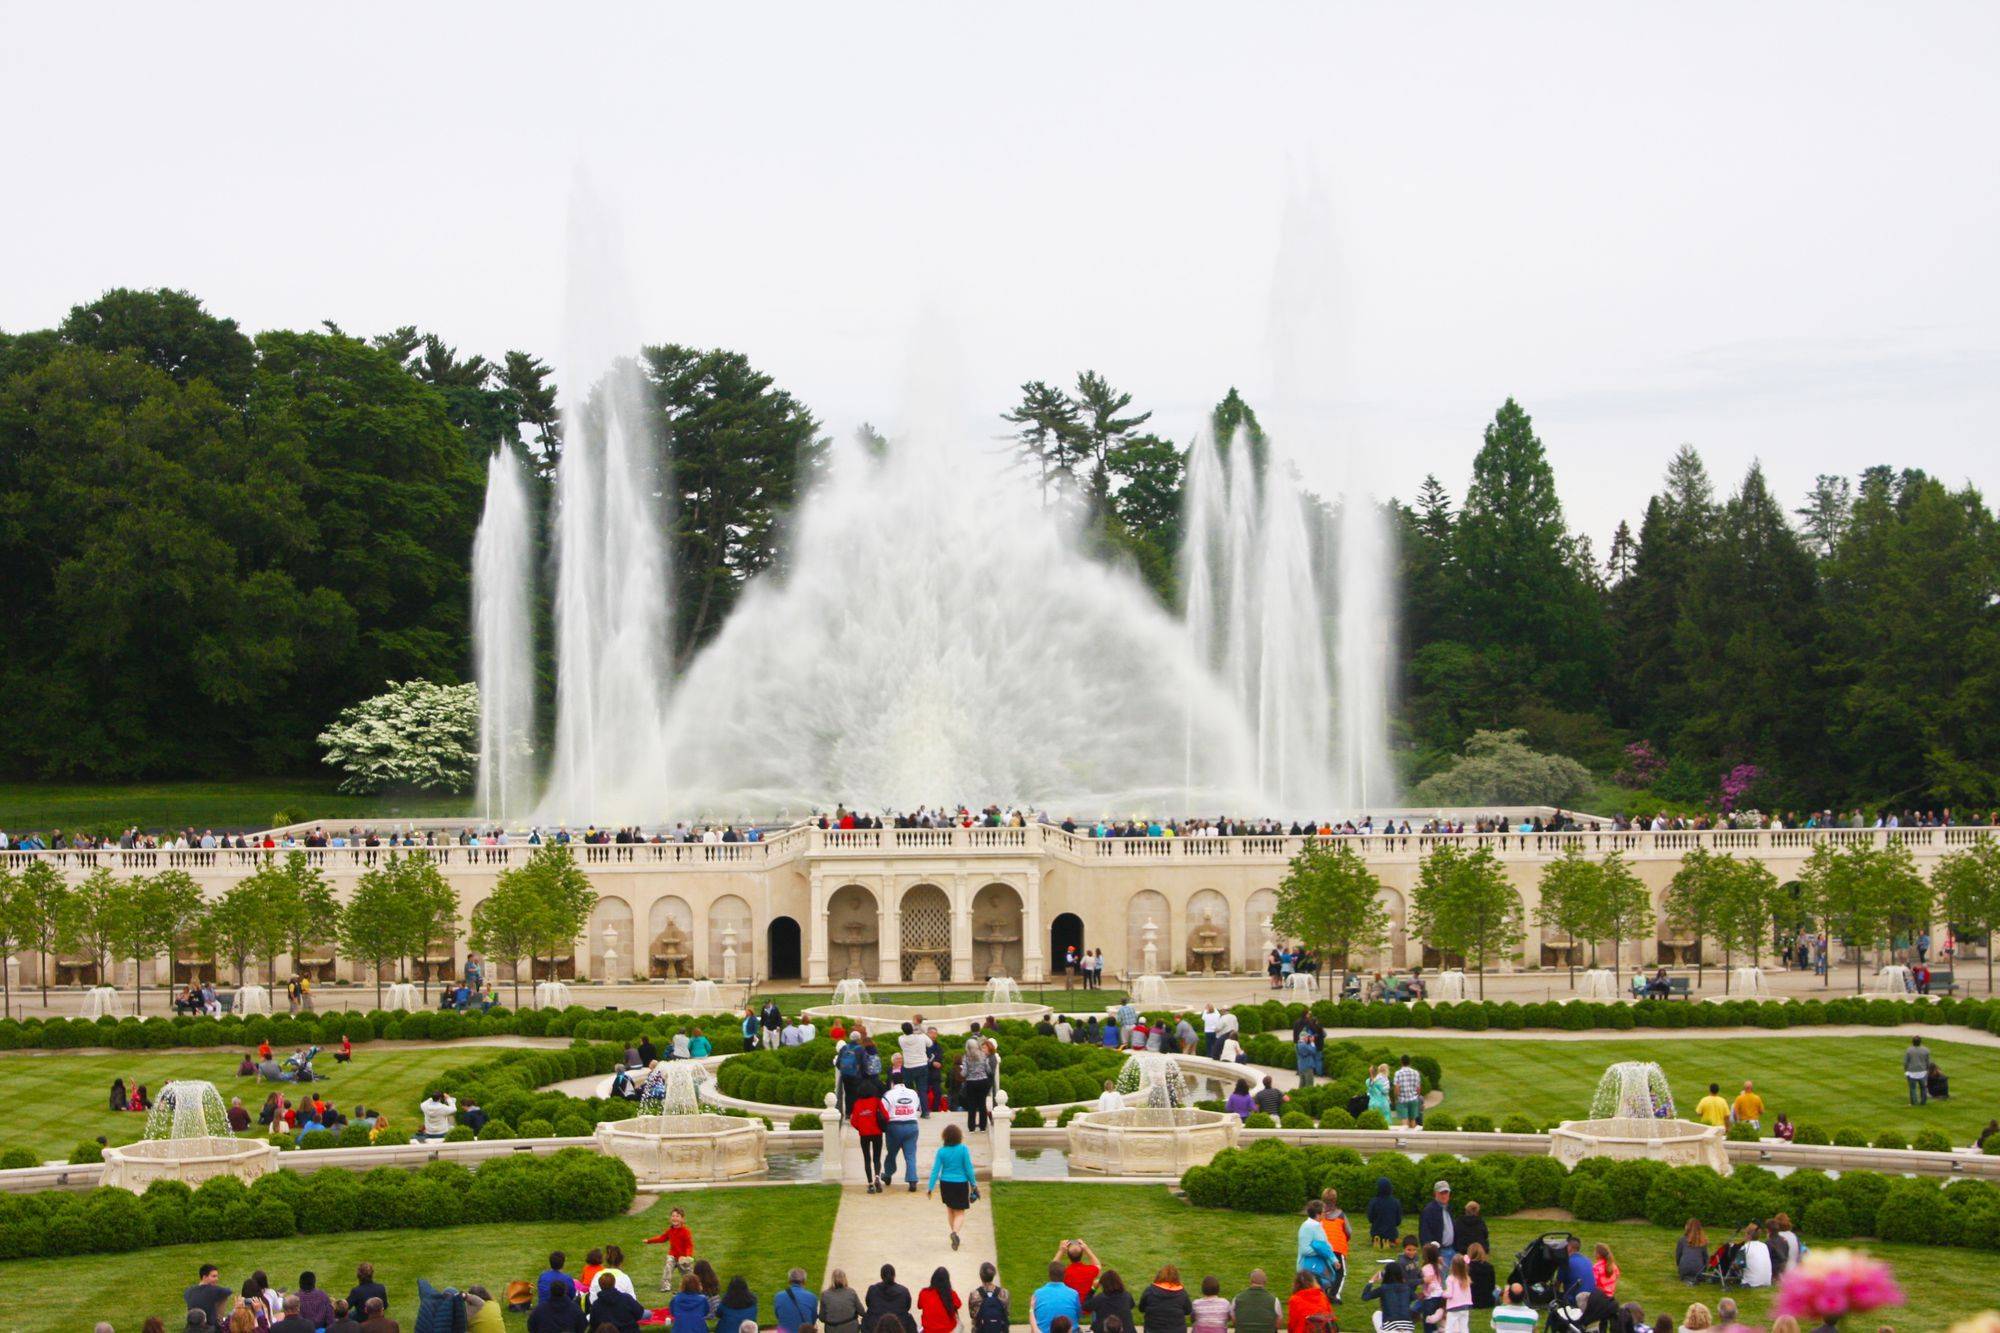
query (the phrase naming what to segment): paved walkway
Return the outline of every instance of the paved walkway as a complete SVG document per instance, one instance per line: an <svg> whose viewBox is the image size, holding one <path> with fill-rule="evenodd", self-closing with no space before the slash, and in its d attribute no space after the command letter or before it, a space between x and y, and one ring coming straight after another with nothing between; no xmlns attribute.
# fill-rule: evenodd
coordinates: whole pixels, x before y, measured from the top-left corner
<svg viewBox="0 0 2000 1333"><path fill-rule="evenodd" d="M963 1114L939 1112L920 1122L918 1189L912 1194L903 1181L904 1169L899 1158L896 1180L890 1190L877 1196L866 1193L858 1135L843 1129L843 1190L828 1255L825 1287L834 1268L844 1269L850 1285L860 1292L879 1279L880 1266L893 1263L899 1283L917 1292L940 1265L950 1271L954 1289L963 1295L978 1285L979 1264L997 1260L990 1180L981 1182L981 1197L968 1212L961 1226L962 1248L955 1252L950 1247L946 1212L939 1198L924 1194L932 1159L947 1124L965 1125ZM992 1163L988 1137L984 1132L966 1136L977 1167L983 1176ZM1009 1287L1018 1292L1035 1286L1017 1275Z"/></svg>
<svg viewBox="0 0 2000 1333"><path fill-rule="evenodd" d="M1880 1026L1847 1024L1768 1029L1755 1027L1594 1029L1566 1031L1536 1029L1469 1031L1444 1028L1327 1028L1326 1040L1352 1040L1397 1044L1439 1040L1477 1040L1573 1042L1768 1039L1830 1037L1895 1037L1921 1035L1927 1040L1987 1047L2000 1047L2000 1034L1949 1024L1907 1024Z"/></svg>

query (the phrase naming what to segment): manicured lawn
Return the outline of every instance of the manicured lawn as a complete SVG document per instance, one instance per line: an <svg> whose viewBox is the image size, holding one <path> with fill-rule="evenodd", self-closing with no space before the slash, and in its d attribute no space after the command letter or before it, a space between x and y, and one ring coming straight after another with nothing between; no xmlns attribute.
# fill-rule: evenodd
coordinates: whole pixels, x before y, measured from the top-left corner
<svg viewBox="0 0 2000 1333"><path fill-rule="evenodd" d="M235 1288L256 1268L285 1290L295 1290L300 1270L315 1270L322 1286L338 1298L352 1286L356 1263L370 1261L391 1295L390 1314L411 1328L418 1276L445 1286L483 1285L501 1297L509 1280L534 1280L554 1248L566 1251L573 1274L589 1248L615 1242L626 1251L628 1269L642 1301L657 1307L665 1246L645 1247L643 1240L664 1230L670 1207L686 1206L699 1254L714 1263L725 1282L739 1272L748 1279L768 1327L770 1300L793 1264L806 1268L817 1284L823 1271L839 1194L836 1186L794 1185L668 1194L642 1214L604 1222L458 1226L434 1230L370 1232L165 1247L136 1253L0 1262L0 1287L7 1291L5 1328L33 1333L87 1329L103 1318L120 1330L137 1330L148 1315L161 1315L169 1328L181 1328L182 1294L205 1261L219 1265L224 1283ZM525 1329L524 1314L507 1317L509 1330Z"/></svg>
<svg viewBox="0 0 2000 1333"><path fill-rule="evenodd" d="M288 823L306 819L347 820L383 820L464 815L470 809L470 797L422 793L362 796L339 793L334 779L280 778L264 780L112 784L0 783L0 828L12 833L34 830L46 834L55 829L114 834L134 824L151 833L185 828L250 831L274 826L274 815L286 814Z"/></svg>
<svg viewBox="0 0 2000 1333"><path fill-rule="evenodd" d="M1018 1292L1040 1284L1044 1267L1060 1239L1080 1236L1137 1291L1163 1263L1177 1263L1190 1290L1198 1292L1202 1276L1215 1274L1229 1296L1243 1288L1251 1268L1264 1267L1272 1287L1289 1291L1299 1218L1192 1208L1172 1195L1166 1187L1005 1181L992 1190L1001 1276ZM1588 1244L1608 1243L1623 1271L1618 1297L1636 1301L1650 1314L1671 1313L1678 1324L1689 1302L1698 1299L1713 1307L1719 1293L1715 1287L1689 1288L1678 1281L1673 1264L1676 1232L1640 1224L1590 1224L1504 1219L1491 1223L1497 1273L1504 1281L1515 1254L1543 1231L1576 1231ZM1974 1312L2000 1304L2000 1255L1887 1244L1867 1247L1893 1265L1911 1304L1879 1321L1903 1329L1942 1329ZM1361 1275L1371 1252L1357 1249L1341 1321L1344 1327L1367 1328L1370 1307L1359 1302ZM1752 1323L1766 1320L1772 1293L1731 1291Z"/></svg>
<svg viewBox="0 0 2000 1333"><path fill-rule="evenodd" d="M66 1158L77 1144L104 1135L114 1144L143 1138L146 1115L110 1112L108 1096L112 1079L123 1077L128 1091L143 1082L155 1097L170 1079L204 1079L214 1084L225 1099L239 1095L253 1115L274 1088L297 1100L293 1085L271 1085L236 1076L241 1050L219 1050L200 1053L136 1052L109 1055L21 1054L0 1058L0 1146L25 1146L47 1159ZM415 1128L416 1104L423 1099L426 1081L447 1068L494 1056L495 1048L471 1045L436 1049L403 1049L362 1045L349 1065L336 1065L330 1051L315 1060L315 1071L327 1077L311 1086L349 1113L357 1102L387 1111L392 1123Z"/></svg>
<svg viewBox="0 0 2000 1333"><path fill-rule="evenodd" d="M1420 1050L1439 1059L1444 1073L1444 1108L1456 1116L1483 1112L1496 1120L1517 1110L1540 1122L1587 1116L1595 1087L1606 1066L1621 1060L1657 1062L1667 1074L1680 1114L1688 1118L1710 1082L1720 1083L1725 1098L1733 1098L1745 1079L1753 1080L1772 1118L1779 1112L1830 1131L1848 1125L1871 1135L1890 1126L1910 1133L1925 1127L1939 1128L1958 1145L1969 1145L1989 1119L2000 1112L2000 1050L1938 1041L1931 1044L1932 1056L1950 1078L1952 1098L1920 1108L1910 1106L1900 1064L1908 1037L1817 1037L1795 1034L1774 1037L1573 1042L1419 1038L1385 1031L1378 1041L1393 1050Z"/></svg>

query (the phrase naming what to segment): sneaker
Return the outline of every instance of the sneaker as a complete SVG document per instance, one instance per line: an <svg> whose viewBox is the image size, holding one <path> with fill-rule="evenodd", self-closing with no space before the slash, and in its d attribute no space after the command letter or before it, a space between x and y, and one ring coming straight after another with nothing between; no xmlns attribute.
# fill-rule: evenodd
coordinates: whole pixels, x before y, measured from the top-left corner
<svg viewBox="0 0 2000 1333"><path fill-rule="evenodd" d="M917 1183L914 1181L908 1181L907 1191L913 1193L917 1191Z"/></svg>
<svg viewBox="0 0 2000 1333"><path fill-rule="evenodd" d="M951 1248L956 1252L960 1247L960 1236L955 1232L950 1235Z"/></svg>

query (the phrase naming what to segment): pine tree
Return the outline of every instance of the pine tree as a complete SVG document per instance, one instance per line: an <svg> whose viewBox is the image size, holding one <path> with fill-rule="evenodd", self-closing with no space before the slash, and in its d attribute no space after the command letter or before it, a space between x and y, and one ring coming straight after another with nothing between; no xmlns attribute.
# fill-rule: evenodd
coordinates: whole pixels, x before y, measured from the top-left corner
<svg viewBox="0 0 2000 1333"><path fill-rule="evenodd" d="M1604 579L1608 587L1615 589L1632 575L1637 555L1637 540L1632 533L1629 523L1621 519L1615 531L1605 565Z"/></svg>
<svg viewBox="0 0 2000 1333"><path fill-rule="evenodd" d="M1079 408L1064 391L1038 379L1021 385L1021 401L1013 411L1002 414L1002 419L1019 427L1015 436L1022 461L1036 475L1043 504L1048 504L1052 488L1058 491L1074 483L1080 446Z"/></svg>

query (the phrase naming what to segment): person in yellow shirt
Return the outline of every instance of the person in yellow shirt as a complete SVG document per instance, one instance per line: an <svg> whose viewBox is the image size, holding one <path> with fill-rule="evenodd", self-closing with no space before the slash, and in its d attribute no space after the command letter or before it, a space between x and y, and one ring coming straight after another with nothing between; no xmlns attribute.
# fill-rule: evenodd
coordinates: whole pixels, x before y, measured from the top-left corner
<svg viewBox="0 0 2000 1333"><path fill-rule="evenodd" d="M1760 1128L1765 1109L1765 1105L1760 1096L1754 1092L1752 1081L1745 1081L1740 1094L1735 1098L1732 1108L1734 1120L1740 1124L1747 1124L1754 1128Z"/></svg>
<svg viewBox="0 0 2000 1333"><path fill-rule="evenodd" d="M1719 1085L1711 1082L1707 1095L1698 1102L1695 1109L1696 1119L1704 1124L1722 1126L1726 1125L1729 1115L1729 1104L1719 1096Z"/></svg>

